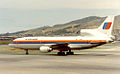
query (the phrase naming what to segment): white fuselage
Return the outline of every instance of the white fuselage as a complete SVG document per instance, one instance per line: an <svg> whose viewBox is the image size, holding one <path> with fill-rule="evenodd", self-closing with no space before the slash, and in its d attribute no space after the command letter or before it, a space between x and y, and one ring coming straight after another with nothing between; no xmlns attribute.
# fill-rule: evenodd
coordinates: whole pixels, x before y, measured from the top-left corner
<svg viewBox="0 0 120 74"><path fill-rule="evenodd" d="M104 36L104 38L100 37L100 38L91 37L87 37L75 36L67 37L69 36L65 37L30 37L18 38L13 41L13 43L9 44L11 46L16 48L29 49L38 49L42 46L48 46L64 43L68 43L68 46L72 49L77 49L85 47L89 47L94 45L102 43L106 43L107 41Z"/></svg>
<svg viewBox="0 0 120 74"><path fill-rule="evenodd" d="M98 46L104 44L108 42L114 41L115 37L114 39L114 36L112 36L112 29L114 21L114 16L112 17L107 17L105 21L96 29L85 29L81 30L81 35L82 35L83 32L84 36L73 36L59 37L28 37L18 38L12 41L14 42L9 44L9 45L16 48L29 49L40 49L40 51L44 51L48 52L52 50L57 49L61 52L64 51L68 51L68 50L70 51L72 49L77 49L86 48Z"/></svg>

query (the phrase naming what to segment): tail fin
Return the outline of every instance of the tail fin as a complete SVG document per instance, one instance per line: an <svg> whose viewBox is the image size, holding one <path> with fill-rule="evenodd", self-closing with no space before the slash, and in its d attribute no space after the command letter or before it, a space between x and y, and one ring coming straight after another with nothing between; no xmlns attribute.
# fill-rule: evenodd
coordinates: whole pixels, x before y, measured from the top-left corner
<svg viewBox="0 0 120 74"><path fill-rule="evenodd" d="M114 23L114 16L108 16L104 22L102 23L100 27L99 26L97 30L102 33L108 36L110 36L112 32L112 28Z"/></svg>
<svg viewBox="0 0 120 74"><path fill-rule="evenodd" d="M81 34L83 34L84 35L85 34L85 36L89 35L89 36L94 36L94 37L97 37L97 38L100 37L100 38L102 37L102 38L105 38L105 37L112 38L114 39L114 37L112 36L112 28L114 23L114 16L108 16L105 21L100 25L100 27L97 28L97 29L83 29L81 30ZM86 33L86 34L85 34Z"/></svg>

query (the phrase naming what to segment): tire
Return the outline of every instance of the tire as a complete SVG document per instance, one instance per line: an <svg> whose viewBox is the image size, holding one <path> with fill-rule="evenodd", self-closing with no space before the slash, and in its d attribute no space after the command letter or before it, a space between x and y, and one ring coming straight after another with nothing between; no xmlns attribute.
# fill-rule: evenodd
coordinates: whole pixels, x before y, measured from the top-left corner
<svg viewBox="0 0 120 74"><path fill-rule="evenodd" d="M65 52L59 52L56 54L61 55L65 55Z"/></svg>
<svg viewBox="0 0 120 74"><path fill-rule="evenodd" d="M67 52L66 55L74 55L74 52Z"/></svg>

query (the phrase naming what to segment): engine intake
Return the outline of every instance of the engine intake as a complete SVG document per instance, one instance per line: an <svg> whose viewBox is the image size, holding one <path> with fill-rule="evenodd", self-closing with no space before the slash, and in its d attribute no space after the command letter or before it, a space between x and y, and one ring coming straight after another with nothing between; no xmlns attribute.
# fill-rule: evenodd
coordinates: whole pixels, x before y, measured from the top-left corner
<svg viewBox="0 0 120 74"><path fill-rule="evenodd" d="M47 46L41 46L40 49L41 52L51 52L52 50L53 49Z"/></svg>

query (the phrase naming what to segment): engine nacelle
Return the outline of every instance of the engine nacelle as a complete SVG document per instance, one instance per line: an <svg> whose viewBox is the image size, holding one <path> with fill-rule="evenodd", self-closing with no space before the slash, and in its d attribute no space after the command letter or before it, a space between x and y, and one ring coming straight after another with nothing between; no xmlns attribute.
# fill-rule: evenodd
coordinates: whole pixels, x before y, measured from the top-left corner
<svg viewBox="0 0 120 74"><path fill-rule="evenodd" d="M41 46L40 49L41 52L51 52L52 50L53 49L47 46Z"/></svg>

